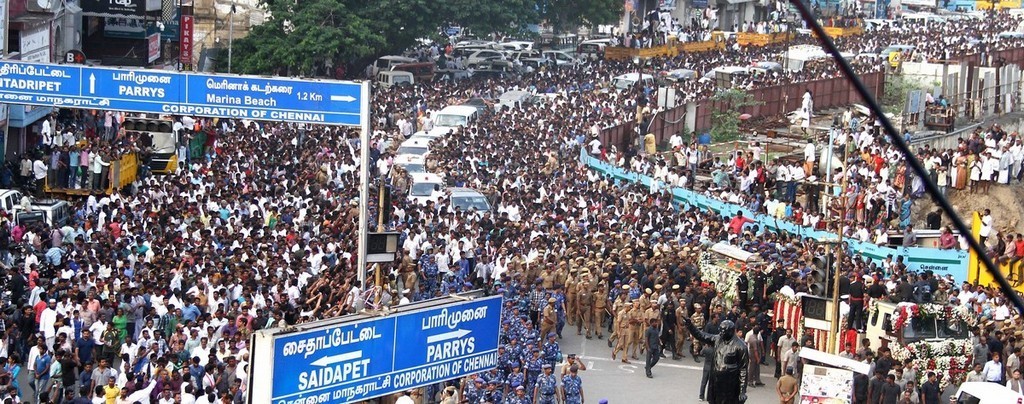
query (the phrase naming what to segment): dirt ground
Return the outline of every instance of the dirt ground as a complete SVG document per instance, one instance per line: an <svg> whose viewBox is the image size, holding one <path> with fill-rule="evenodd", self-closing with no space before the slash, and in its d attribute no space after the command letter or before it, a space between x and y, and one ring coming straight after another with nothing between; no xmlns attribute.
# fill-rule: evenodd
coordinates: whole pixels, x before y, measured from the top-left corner
<svg viewBox="0 0 1024 404"><path fill-rule="evenodd" d="M968 190L957 191L950 189L947 196L956 211L965 221L967 225L971 226L971 212L976 211L980 212L987 208L991 210L994 219L995 229L1017 233L1024 232L1024 186L1018 183L1013 183L1009 185L991 185L988 194L970 194ZM915 203L911 218L916 227L924 227L926 214L938 208L929 198L922 198ZM949 223L948 218L944 215L943 224Z"/></svg>

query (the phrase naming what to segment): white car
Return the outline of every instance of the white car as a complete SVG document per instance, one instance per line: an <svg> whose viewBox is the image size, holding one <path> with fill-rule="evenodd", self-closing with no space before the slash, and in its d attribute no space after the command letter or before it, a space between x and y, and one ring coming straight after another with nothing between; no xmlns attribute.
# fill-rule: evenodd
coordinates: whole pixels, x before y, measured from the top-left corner
<svg viewBox="0 0 1024 404"><path fill-rule="evenodd" d="M445 129L453 129L466 126L476 121L479 115L479 110L476 106L462 105L450 105L433 114L434 129L438 130Z"/></svg>
<svg viewBox="0 0 1024 404"><path fill-rule="evenodd" d="M956 400L955 403L962 404L1016 404L1024 402L1024 395L1014 391L1009 387L995 383L987 382L963 382L960 386L957 392L952 398Z"/></svg>
<svg viewBox="0 0 1024 404"><path fill-rule="evenodd" d="M453 187L448 189L451 206L452 211L458 210L462 212L466 212L473 211L476 215L481 216L485 213L491 210L489 202L485 195L474 189L461 187Z"/></svg>
<svg viewBox="0 0 1024 404"><path fill-rule="evenodd" d="M495 109L500 109L505 106L509 106L511 108L522 105L530 104L534 102L537 97L530 92L518 90L512 90L506 92L499 96L498 101L495 105Z"/></svg>
<svg viewBox="0 0 1024 404"><path fill-rule="evenodd" d="M475 68L479 65L485 64L489 64L488 62L495 59L504 61L507 60L506 54L502 51L490 49L481 49L474 52L468 56L465 62L465 66L469 68Z"/></svg>
<svg viewBox="0 0 1024 404"><path fill-rule="evenodd" d="M411 174L420 173L425 173L426 171L425 161L426 161L425 157L421 155L409 154L395 156L394 163L395 165L403 168Z"/></svg>
<svg viewBox="0 0 1024 404"><path fill-rule="evenodd" d="M566 52L562 51L557 51L550 50L542 52L542 58L549 60L554 61L556 66L565 66L574 65L580 63L578 59Z"/></svg>
<svg viewBox="0 0 1024 404"><path fill-rule="evenodd" d="M421 156L424 158L430 154L430 141L423 138L416 139L409 139L401 144L396 153L398 158L406 155L412 155Z"/></svg>
<svg viewBox="0 0 1024 404"><path fill-rule="evenodd" d="M419 131L414 133L409 139L425 139L431 141L445 137L452 129L446 128L434 128L429 131Z"/></svg>
<svg viewBox="0 0 1024 404"><path fill-rule="evenodd" d="M421 205L425 205L431 201L436 203L443 193L444 187L444 182L443 178L436 174L428 173L410 173L411 183L408 196L409 200Z"/></svg>

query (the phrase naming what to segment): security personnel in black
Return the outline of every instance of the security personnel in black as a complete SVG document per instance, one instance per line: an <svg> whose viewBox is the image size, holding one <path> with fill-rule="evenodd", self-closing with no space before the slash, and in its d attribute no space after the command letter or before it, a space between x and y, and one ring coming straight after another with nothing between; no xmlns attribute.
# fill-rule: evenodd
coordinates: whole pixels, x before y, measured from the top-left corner
<svg viewBox="0 0 1024 404"><path fill-rule="evenodd" d="M661 346L660 333L657 320L653 319L649 321L649 325L645 332L644 340L647 350L646 362L645 367L646 375L649 379L653 377L651 370L658 362L661 357Z"/></svg>
<svg viewBox="0 0 1024 404"><path fill-rule="evenodd" d="M752 286L749 296L752 303L755 304L764 305L765 288L767 287L768 275L764 273L764 271L759 270L754 272Z"/></svg>
<svg viewBox="0 0 1024 404"><path fill-rule="evenodd" d="M706 393L708 384L709 384L711 373L714 367L715 353L714 347L709 344L703 346L703 348L700 354L704 359L704 363L700 387L699 398L703 402L705 399Z"/></svg>
<svg viewBox="0 0 1024 404"><path fill-rule="evenodd" d="M874 299L879 299L882 297L887 295L887 291L885 286L880 282L873 282L868 288L868 296Z"/></svg>
<svg viewBox="0 0 1024 404"><path fill-rule="evenodd" d="M848 323L852 329L859 330L864 329L865 323L864 308L866 288L862 280L859 276L854 275L854 278L850 284L849 291L849 302L850 308L849 315L850 317Z"/></svg>
<svg viewBox="0 0 1024 404"><path fill-rule="evenodd" d="M676 326L676 315L675 311L676 305L675 300L670 298L662 305L661 312L661 322L662 326L661 337L661 346L674 350L676 338L675 332ZM673 351L673 356L680 354Z"/></svg>
<svg viewBox="0 0 1024 404"><path fill-rule="evenodd" d="M748 308L747 304L749 300L749 296L748 296L750 285L746 270L743 270L738 278L736 286L738 290L738 305L742 311L746 311Z"/></svg>
<svg viewBox="0 0 1024 404"><path fill-rule="evenodd" d="M839 281L839 296L850 294L850 286L851 282L848 276L840 276Z"/></svg>

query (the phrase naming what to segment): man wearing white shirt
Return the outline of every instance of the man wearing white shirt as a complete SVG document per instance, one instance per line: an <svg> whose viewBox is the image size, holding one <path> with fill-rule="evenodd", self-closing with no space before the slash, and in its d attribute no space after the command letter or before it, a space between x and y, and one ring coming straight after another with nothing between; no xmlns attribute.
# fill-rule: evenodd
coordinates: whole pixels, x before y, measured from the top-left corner
<svg viewBox="0 0 1024 404"><path fill-rule="evenodd" d="M806 144L804 148L804 165L803 167L805 176L810 174L812 172L815 160L815 146L812 139L808 138Z"/></svg>
<svg viewBox="0 0 1024 404"><path fill-rule="evenodd" d="M783 198L787 190L788 184L791 179L791 172L785 164L779 166L776 172L776 196Z"/></svg>
<svg viewBox="0 0 1024 404"><path fill-rule="evenodd" d="M596 156L600 154L601 152L600 147L601 149L601 141L596 137L594 137L588 144L590 153Z"/></svg>
<svg viewBox="0 0 1024 404"><path fill-rule="evenodd" d="M56 334L55 324L57 319L56 304L56 299L48 299L48 305L40 314L40 330L43 334L46 340L46 346L52 350Z"/></svg>
<svg viewBox="0 0 1024 404"><path fill-rule="evenodd" d="M1004 367L1000 360L1000 352L991 352L991 359L984 366L982 374L985 381L995 383L1002 384L1003 379Z"/></svg>
<svg viewBox="0 0 1024 404"><path fill-rule="evenodd" d="M669 142L670 147L674 150L678 147L681 147L683 143L682 137L677 133L675 133L670 137Z"/></svg>
<svg viewBox="0 0 1024 404"><path fill-rule="evenodd" d="M149 382L146 387L136 390L130 394L128 396L125 402L133 403L137 402L141 403L145 403L150 402L151 394L157 383L156 378L152 378Z"/></svg>
<svg viewBox="0 0 1024 404"><path fill-rule="evenodd" d="M202 337L200 341L200 345L192 349L189 356L194 357L198 357L200 361L200 365L205 367L209 359L209 355L212 347L208 345L209 337Z"/></svg>

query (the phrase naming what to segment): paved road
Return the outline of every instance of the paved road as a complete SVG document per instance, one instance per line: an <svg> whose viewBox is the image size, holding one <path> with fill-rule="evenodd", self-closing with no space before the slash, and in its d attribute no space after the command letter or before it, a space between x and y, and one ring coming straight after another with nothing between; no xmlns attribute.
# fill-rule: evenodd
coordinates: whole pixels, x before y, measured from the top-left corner
<svg viewBox="0 0 1024 404"><path fill-rule="evenodd" d="M570 330L567 325L559 345L565 354L574 353L581 355L589 370L580 373L584 383L586 402L596 404L601 399L609 399L609 404L632 403L656 404L661 403L699 403L698 396L699 386L702 374L702 363L695 363L690 356L677 361L664 357L653 370L654 379L645 378L643 360L631 360L632 364L624 364L617 360L613 361L606 340L590 339L575 335L575 329ZM774 390L776 379L771 377L774 367L762 367L762 380L767 386L748 389L748 404L773 404L778 403Z"/></svg>

